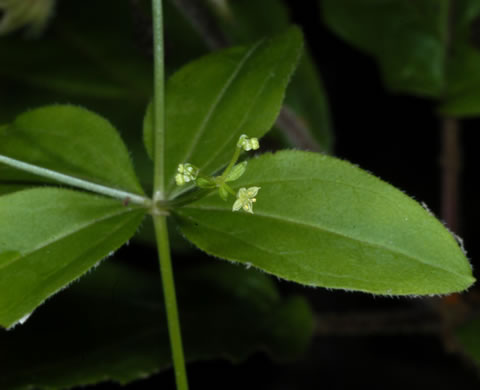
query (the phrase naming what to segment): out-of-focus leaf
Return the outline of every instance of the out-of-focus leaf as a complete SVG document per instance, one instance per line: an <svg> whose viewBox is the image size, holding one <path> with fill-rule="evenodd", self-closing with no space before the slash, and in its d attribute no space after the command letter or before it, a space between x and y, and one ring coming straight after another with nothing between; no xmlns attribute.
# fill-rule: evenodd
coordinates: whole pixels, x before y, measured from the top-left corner
<svg viewBox="0 0 480 390"><path fill-rule="evenodd" d="M108 1L79 0L66 3L59 1L55 17L46 34L40 40L28 40L19 35L0 39L0 52L5 53L0 64L0 76L24 84L74 97L92 97L100 99L117 99L130 101L134 99L148 99L151 91L151 64L142 54L132 31L131 9L128 1ZM111 16L114 7L114 17Z"/></svg>
<svg viewBox="0 0 480 390"><path fill-rule="evenodd" d="M435 97L440 101L439 111L444 115L456 117L466 117L480 114L480 53L479 38L475 35L480 17L480 3L475 0L422 0L414 1L392 0L347 0L343 1L329 0L322 0L325 21L334 32L355 46L371 54L379 64L385 84L393 91Z"/></svg>
<svg viewBox="0 0 480 390"><path fill-rule="evenodd" d="M447 66L447 80L446 91L443 103L440 107L440 111L446 115L458 117L463 117L476 115L480 115L480 38L476 36L474 27L478 25L480 18L480 3L476 0L456 0L453 7L454 17L454 29L452 32L452 43Z"/></svg>
<svg viewBox="0 0 480 390"><path fill-rule="evenodd" d="M222 201L215 192L200 200L176 210L181 228L187 238L204 251L218 257L249 264L282 278L307 285L353 290L389 295L443 294L466 289L474 282L470 265L454 238L442 224L416 202L390 185L344 161L308 152L285 151L272 155L264 155L250 161L246 173L231 186L235 190L256 186L261 187L254 205L254 214L232 211L232 203Z"/></svg>
<svg viewBox="0 0 480 390"><path fill-rule="evenodd" d="M465 352L480 366L480 317L476 316L468 321L462 326L456 330L456 335L458 340L463 347Z"/></svg>
<svg viewBox="0 0 480 390"><path fill-rule="evenodd" d="M174 5L174 1L164 1L164 24L165 46L166 53L165 60L166 72L169 76L187 63L208 53L208 49L206 44L189 21L185 17Z"/></svg>
<svg viewBox="0 0 480 390"><path fill-rule="evenodd" d="M110 380L124 384L170 367L170 351L160 283L156 275L136 270L126 266L108 262L38 310L26 324L8 332L0 332L0 387L4 390L67 388ZM273 283L266 275L227 264L213 264L180 271L177 275L179 300L187 361L220 357L239 362L258 349L267 350L272 357L281 360L295 358L304 351L312 335L313 325L312 315L306 301L299 297L281 299Z"/></svg>
<svg viewBox="0 0 480 390"><path fill-rule="evenodd" d="M69 103L74 102L101 114L113 122L122 133L134 158L140 179L146 190L150 190L151 164L145 156L143 144L139 135L145 106L151 98L152 63L149 53L151 49L151 18L147 12L143 15L143 2L138 2L139 10L129 1L105 0L101 2L77 0L66 2L59 1L51 24L42 38L27 40L21 35L0 39L0 51L3 55L0 67L0 124L10 122L26 109L54 103ZM179 52L172 47L170 54ZM146 11L151 7L147 4Z"/></svg>
<svg viewBox="0 0 480 390"><path fill-rule="evenodd" d="M134 206L125 206L119 201L63 189L43 188L22 191L0 197L0 325L8 328L29 314L47 298L66 286L94 266L102 259L124 244L135 232L146 211Z"/></svg>
<svg viewBox="0 0 480 390"><path fill-rule="evenodd" d="M136 176L127 150L116 130L108 121L96 114L80 107L65 105L55 105L32 110L20 115L12 124L0 127L0 154L17 160L49 169L71 176L127 191L144 194ZM0 163L0 181L42 180L1 164Z"/></svg>
<svg viewBox="0 0 480 390"><path fill-rule="evenodd" d="M55 3L55 0L25 0L23 1L4 1L0 2L0 11L2 12L2 16L0 20L0 36L7 34L27 26L28 32L31 36L35 36L41 33L51 17Z"/></svg>
<svg viewBox="0 0 480 390"><path fill-rule="evenodd" d="M443 0L418 0L414 1L394 0L322 0L323 14L327 25L337 34L350 43L373 56L378 62L385 85L393 91L436 97L441 96L445 86L446 31L449 1Z"/></svg>
<svg viewBox="0 0 480 390"><path fill-rule="evenodd" d="M251 137L261 137L271 128L280 110L286 87L297 64L302 46L302 36L298 28L291 28L287 32L270 39L264 39L248 47L235 47L206 56L187 65L171 77L167 83L165 153L165 163L166 193L171 194L175 189L174 177L179 164L188 162L200 168L203 174L210 175L227 163L241 134L246 134ZM147 113L145 123L145 143L152 156L153 135L152 122Z"/></svg>

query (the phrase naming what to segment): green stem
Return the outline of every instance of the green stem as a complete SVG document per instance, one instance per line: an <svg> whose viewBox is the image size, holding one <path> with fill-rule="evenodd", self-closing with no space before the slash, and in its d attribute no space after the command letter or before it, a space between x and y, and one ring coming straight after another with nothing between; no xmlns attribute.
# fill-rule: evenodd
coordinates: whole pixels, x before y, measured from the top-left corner
<svg viewBox="0 0 480 390"><path fill-rule="evenodd" d="M0 163L2 163L15 168L21 170L65 184L100 194L123 200L127 200L130 202L148 207L150 207L151 203L150 199L143 196L101 185L67 175L45 168L40 167L1 155L0 156Z"/></svg>
<svg viewBox="0 0 480 390"><path fill-rule="evenodd" d="M231 170L238 160L242 151L242 149L238 147L237 146L230 162L227 167L224 171L220 177L220 182L224 183L223 182Z"/></svg>
<svg viewBox="0 0 480 390"><path fill-rule="evenodd" d="M159 255L159 261L162 279L169 334L176 380L177 390L188 390L188 385L184 358L180 326L176 299L175 288L171 259L166 217L162 215L154 215L154 223Z"/></svg>
<svg viewBox="0 0 480 390"><path fill-rule="evenodd" d="M226 190L232 195L235 197L236 197L236 193L228 184L224 183L223 185Z"/></svg>
<svg viewBox="0 0 480 390"><path fill-rule="evenodd" d="M160 200L164 199L165 183L164 167L165 163L165 108L164 91L165 87L164 76L164 57L163 22L162 0L152 0L153 22L154 44L154 87L153 108L154 150L154 200Z"/></svg>
<svg viewBox="0 0 480 390"><path fill-rule="evenodd" d="M154 150L154 190L153 201L159 203L165 199L165 125L164 68L163 20L162 0L152 0L154 44L154 89L153 108ZM172 357L176 380L177 390L188 390L188 384L182 342L171 259L168 233L165 215L153 215L154 222L164 296Z"/></svg>

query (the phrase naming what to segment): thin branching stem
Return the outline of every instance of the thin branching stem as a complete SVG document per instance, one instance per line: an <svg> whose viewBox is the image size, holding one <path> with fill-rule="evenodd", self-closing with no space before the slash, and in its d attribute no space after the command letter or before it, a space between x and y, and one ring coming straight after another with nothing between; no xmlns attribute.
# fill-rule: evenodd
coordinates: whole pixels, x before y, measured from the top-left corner
<svg viewBox="0 0 480 390"><path fill-rule="evenodd" d="M0 163L46 178L56 181L60 183L75 187L96 193L112 197L118 199L145 206L150 208L151 200L143 196L109 187L84 180L60 173L52 170L27 163L6 156L0 155Z"/></svg>
<svg viewBox="0 0 480 390"><path fill-rule="evenodd" d="M163 27L163 21L162 0L152 0L154 43L154 87L153 110L154 148L154 191L153 200L159 205L165 198L165 107L164 58ZM188 385L182 341L171 258L166 216L160 213L154 214L153 218L154 222L164 297L173 363L175 374L177 390L188 390Z"/></svg>
<svg viewBox="0 0 480 390"><path fill-rule="evenodd" d="M153 52L154 56L154 82L153 115L154 143L154 200L163 200L165 195L165 146L165 100L164 95L165 91L164 68L164 50L163 27L163 21L162 0L152 0L153 13L154 48Z"/></svg>

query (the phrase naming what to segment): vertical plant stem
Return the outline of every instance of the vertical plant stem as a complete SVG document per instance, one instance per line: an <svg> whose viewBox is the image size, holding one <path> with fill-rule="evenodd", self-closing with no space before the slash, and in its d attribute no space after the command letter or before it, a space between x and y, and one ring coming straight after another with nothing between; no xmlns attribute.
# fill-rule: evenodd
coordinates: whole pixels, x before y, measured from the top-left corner
<svg viewBox="0 0 480 390"><path fill-rule="evenodd" d="M154 89L153 108L154 150L154 188L153 201L157 202L165 199L165 175L164 171L165 159L165 136L164 61L163 23L162 0L152 0L154 43ZM153 216L159 257L159 262L163 288L167 319L177 390L188 390L188 386L177 305L168 234L166 216L157 214Z"/></svg>
<svg viewBox="0 0 480 390"><path fill-rule="evenodd" d="M164 173L165 157L164 143L165 137L165 105L164 92L165 88L164 73L164 50L163 27L163 21L162 0L152 0L153 22L154 44L154 82L153 113L154 145L154 200L159 200L164 199L165 181Z"/></svg>
<svg viewBox="0 0 480 390"><path fill-rule="evenodd" d="M460 226L459 215L459 202L460 192L459 188L460 180L461 158L460 131L458 121L452 118L443 118L442 141L442 164L443 168L442 173L442 217L451 231L459 233Z"/></svg>
<svg viewBox="0 0 480 390"><path fill-rule="evenodd" d="M176 381L177 386L177 390L188 390L188 384L183 350L180 325L177 306L173 273L171 262L169 241L167 228L166 217L162 215L156 215L154 218L155 231L159 255L159 261L162 279L168 326L172 355Z"/></svg>

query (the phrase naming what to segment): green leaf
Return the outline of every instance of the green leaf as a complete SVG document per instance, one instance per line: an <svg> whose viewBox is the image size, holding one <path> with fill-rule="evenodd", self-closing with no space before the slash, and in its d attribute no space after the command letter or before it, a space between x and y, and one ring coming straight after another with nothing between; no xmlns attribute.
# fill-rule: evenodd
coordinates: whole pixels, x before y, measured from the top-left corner
<svg viewBox="0 0 480 390"><path fill-rule="evenodd" d="M0 197L0 326L9 327L30 313L47 298L66 286L94 266L102 259L124 244L134 234L146 211L134 206L123 206L121 202L78 192L61 189L43 188L22 191Z"/></svg>
<svg viewBox="0 0 480 390"><path fill-rule="evenodd" d="M465 352L475 361L477 365L480 365L480 317L477 315L469 320L459 328L455 332L459 342L463 347Z"/></svg>
<svg viewBox="0 0 480 390"><path fill-rule="evenodd" d="M452 32L452 47L450 51L446 77L448 82L443 103L440 107L440 111L447 116L466 117L480 114L480 43L473 30L473 25L478 23L480 16L480 3L476 0L459 0L455 2L454 14L455 18L454 30Z"/></svg>
<svg viewBox="0 0 480 390"><path fill-rule="evenodd" d="M418 0L414 1L396 0L322 0L322 5L324 18L329 28L341 37L356 47L368 53L376 59L379 65L385 85L393 91L436 97L442 96L445 85L445 71L446 49L449 1L443 0Z"/></svg>
<svg viewBox="0 0 480 390"><path fill-rule="evenodd" d="M286 107L293 110L301 119L311 137L318 142L322 150L331 151L333 147L333 132L326 93L320 76L311 57L307 44L304 49L304 54L288 87L285 100ZM217 12L217 19L220 23L224 33L237 43L245 43L253 41L267 35L277 34L289 27L290 20L288 7L283 0L268 0L256 1L249 0L245 1L233 1L226 3L228 7L225 13L222 8L214 8ZM212 3L213 7L218 3Z"/></svg>
<svg viewBox="0 0 480 390"><path fill-rule="evenodd" d="M80 107L65 105L55 105L36 109L20 115L12 124L0 127L0 155L2 155L88 181L139 194L144 194L136 176L127 150L116 130L108 121L96 114ZM42 181L39 178L0 164L0 181Z"/></svg>
<svg viewBox="0 0 480 390"><path fill-rule="evenodd" d="M0 332L0 387L4 390L67 388L111 380L122 384L151 375L170 366L170 351L161 288L157 276L123 265L108 262L38 310L26 324L8 332ZM177 275L184 344L188 361L221 357L238 362L259 349L266 350L275 358L282 360L295 358L304 352L312 336L313 326L312 314L305 300L299 297L281 299L273 283L266 275L227 264L219 263L179 270Z"/></svg>
<svg viewBox="0 0 480 390"><path fill-rule="evenodd" d="M248 47L235 47L202 58L187 65L169 79L166 89L166 160L165 172L167 183L166 187L169 194L175 189L174 175L178 165L187 162L199 167L204 175L210 175L219 170L229 159L241 134L246 134L250 137L261 137L271 128L280 110L286 87L299 58L302 45L302 34L297 28L291 28L285 33L269 39L264 39ZM151 156L153 133L148 113L145 122L145 136L146 146Z"/></svg>
<svg viewBox="0 0 480 390"><path fill-rule="evenodd" d="M466 117L480 114L480 55L479 44L473 30L480 17L480 4L475 0L459 0L454 2L450 0L420 0L413 2L398 0L347 0L343 2L332 0L322 0L325 21L333 31L355 46L371 54L379 62L385 84L395 92L404 92L435 97L441 100L439 111L444 115L458 117Z"/></svg>
<svg viewBox="0 0 480 390"><path fill-rule="evenodd" d="M208 253L231 260L249 264L282 278L307 285L371 292L376 294L399 295L443 294L465 289L474 282L468 261L452 235L427 211L400 191L351 164L334 158L306 152L285 151L272 155L265 155L250 161L247 171L232 187L261 187L253 207L254 215L231 211L231 204L221 201L215 193L175 211L185 237Z"/></svg>

